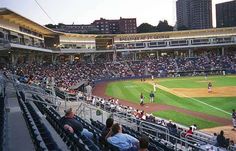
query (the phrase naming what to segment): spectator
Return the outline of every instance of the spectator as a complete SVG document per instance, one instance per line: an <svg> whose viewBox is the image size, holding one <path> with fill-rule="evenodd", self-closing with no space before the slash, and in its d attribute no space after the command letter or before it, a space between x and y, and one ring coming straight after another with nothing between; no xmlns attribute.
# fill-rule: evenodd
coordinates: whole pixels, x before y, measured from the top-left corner
<svg viewBox="0 0 236 151"><path fill-rule="evenodd" d="M189 126L192 127L192 131L198 130L197 129L197 125L195 124L191 125L193 126Z"/></svg>
<svg viewBox="0 0 236 151"><path fill-rule="evenodd" d="M86 89L86 93L87 97L86 98L87 100L91 100L92 94L92 87L89 83L85 88Z"/></svg>
<svg viewBox="0 0 236 151"><path fill-rule="evenodd" d="M108 142L112 145L119 148L121 151L126 150L137 150L138 148L139 141L135 138L127 134L123 134L122 131L122 126L121 128L120 124L117 123L113 125L112 128L108 134L107 137L106 136Z"/></svg>
<svg viewBox="0 0 236 151"><path fill-rule="evenodd" d="M232 117L233 129L231 130L235 130L236 128L236 113L234 108L232 111Z"/></svg>
<svg viewBox="0 0 236 151"><path fill-rule="evenodd" d="M141 138L139 140L139 151L148 151L149 142L149 138L146 136L145 135L141 136Z"/></svg>
<svg viewBox="0 0 236 151"><path fill-rule="evenodd" d="M192 136L193 133L192 128L193 127L189 127L189 130L186 132L185 137Z"/></svg>
<svg viewBox="0 0 236 151"><path fill-rule="evenodd" d="M221 131L219 135L217 137L217 146L220 147L227 148L229 145L229 139L226 139L224 135L224 131Z"/></svg>
<svg viewBox="0 0 236 151"><path fill-rule="evenodd" d="M74 114L72 110L72 108L69 109L65 111L65 116L64 116L60 119L61 123L65 129L72 133L74 133L78 136L83 135L90 139L93 139L93 133L89 132L88 130L83 128L82 124L76 119Z"/></svg>
<svg viewBox="0 0 236 151"><path fill-rule="evenodd" d="M217 143L217 135L218 134L214 133L212 139L213 145L216 145Z"/></svg>
<svg viewBox="0 0 236 151"><path fill-rule="evenodd" d="M100 143L103 145L107 146L106 139L105 139L111 129L112 126L114 122L113 118L108 118L106 121L106 126L103 128L102 133L100 139Z"/></svg>

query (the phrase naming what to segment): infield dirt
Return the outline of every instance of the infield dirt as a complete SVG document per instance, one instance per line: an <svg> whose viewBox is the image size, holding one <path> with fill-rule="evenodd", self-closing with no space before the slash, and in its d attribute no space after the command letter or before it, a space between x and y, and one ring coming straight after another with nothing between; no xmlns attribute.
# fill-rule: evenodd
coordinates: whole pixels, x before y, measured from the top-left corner
<svg viewBox="0 0 236 151"><path fill-rule="evenodd" d="M197 98L202 97L235 97L236 95L236 86L231 86L229 87L220 87L212 88L212 92L210 93L208 93L208 89L206 88L177 88L171 89L170 88L171 92L177 92L174 94L178 94L181 93L182 95L182 97L187 97L185 96L192 97L199 97Z"/></svg>
<svg viewBox="0 0 236 151"><path fill-rule="evenodd" d="M158 89L159 88L163 90L173 94L180 97L186 97L190 98L197 97L197 98L204 97L235 97L236 95L236 86L218 87L213 87L211 93L209 93L207 88L168 88L164 86L160 85L158 85ZM153 82L149 81L146 82L153 85Z"/></svg>

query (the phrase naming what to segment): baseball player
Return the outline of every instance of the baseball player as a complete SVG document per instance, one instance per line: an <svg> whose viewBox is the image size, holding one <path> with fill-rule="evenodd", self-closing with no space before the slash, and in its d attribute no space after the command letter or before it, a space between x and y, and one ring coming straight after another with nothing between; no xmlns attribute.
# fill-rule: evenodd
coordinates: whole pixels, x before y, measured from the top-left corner
<svg viewBox="0 0 236 151"><path fill-rule="evenodd" d="M154 79L154 76L152 74L151 78L153 82Z"/></svg>
<svg viewBox="0 0 236 151"><path fill-rule="evenodd" d="M153 89L154 94L157 90L157 83L154 83L153 88Z"/></svg>
<svg viewBox="0 0 236 151"><path fill-rule="evenodd" d="M143 93L141 93L140 98L140 105L142 106L144 103L144 98Z"/></svg>
<svg viewBox="0 0 236 151"><path fill-rule="evenodd" d="M212 83L210 81L208 84L208 93L211 93L212 91Z"/></svg>
<svg viewBox="0 0 236 151"><path fill-rule="evenodd" d="M155 96L153 92L151 90L150 97L150 102L153 103L154 99Z"/></svg>

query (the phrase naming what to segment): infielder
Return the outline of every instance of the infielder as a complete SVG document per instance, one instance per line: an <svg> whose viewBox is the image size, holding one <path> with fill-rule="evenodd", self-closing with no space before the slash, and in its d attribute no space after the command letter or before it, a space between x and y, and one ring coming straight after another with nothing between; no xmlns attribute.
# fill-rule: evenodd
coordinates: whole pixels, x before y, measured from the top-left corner
<svg viewBox="0 0 236 151"><path fill-rule="evenodd" d="M150 98L150 102L153 103L154 99L155 96L153 92L151 90L150 96L149 94Z"/></svg>
<svg viewBox="0 0 236 151"><path fill-rule="evenodd" d="M211 93L212 91L212 83L210 81L208 84L208 93Z"/></svg>
<svg viewBox="0 0 236 151"><path fill-rule="evenodd" d="M143 105L144 103L144 97L142 93L141 92L140 99L140 105Z"/></svg>
<svg viewBox="0 0 236 151"><path fill-rule="evenodd" d="M157 90L157 83L154 83L153 88L153 89L154 94Z"/></svg>

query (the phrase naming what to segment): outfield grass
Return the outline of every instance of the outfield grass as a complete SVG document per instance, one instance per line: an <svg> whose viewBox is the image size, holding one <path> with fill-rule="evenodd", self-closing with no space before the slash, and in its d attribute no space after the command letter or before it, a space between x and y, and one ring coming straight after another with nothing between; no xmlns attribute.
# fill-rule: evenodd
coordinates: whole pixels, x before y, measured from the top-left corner
<svg viewBox="0 0 236 151"><path fill-rule="evenodd" d="M145 99L144 103L149 103L149 94L153 89L153 85L146 83L142 83L137 80L132 80L130 81L121 81L113 82L109 83L106 89L106 95L130 101L135 103L139 103L140 99L140 95L141 91L144 95ZM158 89L158 91L155 96L154 102L164 104L171 105L182 108L207 114L225 118L230 119L231 117L230 115L210 107L200 103L190 98L182 98L170 93L163 90ZM165 86L169 88L197 88L206 87L207 83L198 81L204 81L204 77L192 77L188 78L184 78L173 78L157 79L158 84ZM231 113L232 108L236 108L236 97L216 97L212 98L194 98L218 108L226 111ZM210 79L213 83L213 87L232 86L236 86L236 76L213 76L208 78L209 81Z"/></svg>
<svg viewBox="0 0 236 151"><path fill-rule="evenodd" d="M113 82L109 83L106 89L106 95L113 96L122 99L128 100L135 103L139 103L140 99L140 97L141 91L144 95L146 104L148 102L147 99L148 97L149 99L149 94L152 90L152 86L151 85L147 83L143 83L141 84L136 81L119 81L117 82Z"/></svg>
<svg viewBox="0 0 236 151"><path fill-rule="evenodd" d="M166 119L171 120L176 123L178 123L184 125L188 127L194 124L197 124L198 129L203 129L215 127L220 126L220 124L218 123L213 122L205 120L205 119L198 118L193 116L182 113L181 113L174 111L157 111L159 112L154 112L153 115Z"/></svg>
<svg viewBox="0 0 236 151"><path fill-rule="evenodd" d="M236 97L209 97L207 98L197 98L198 100L202 100L201 101L211 105L219 108L228 112L232 112L233 107L234 108L236 109Z"/></svg>

